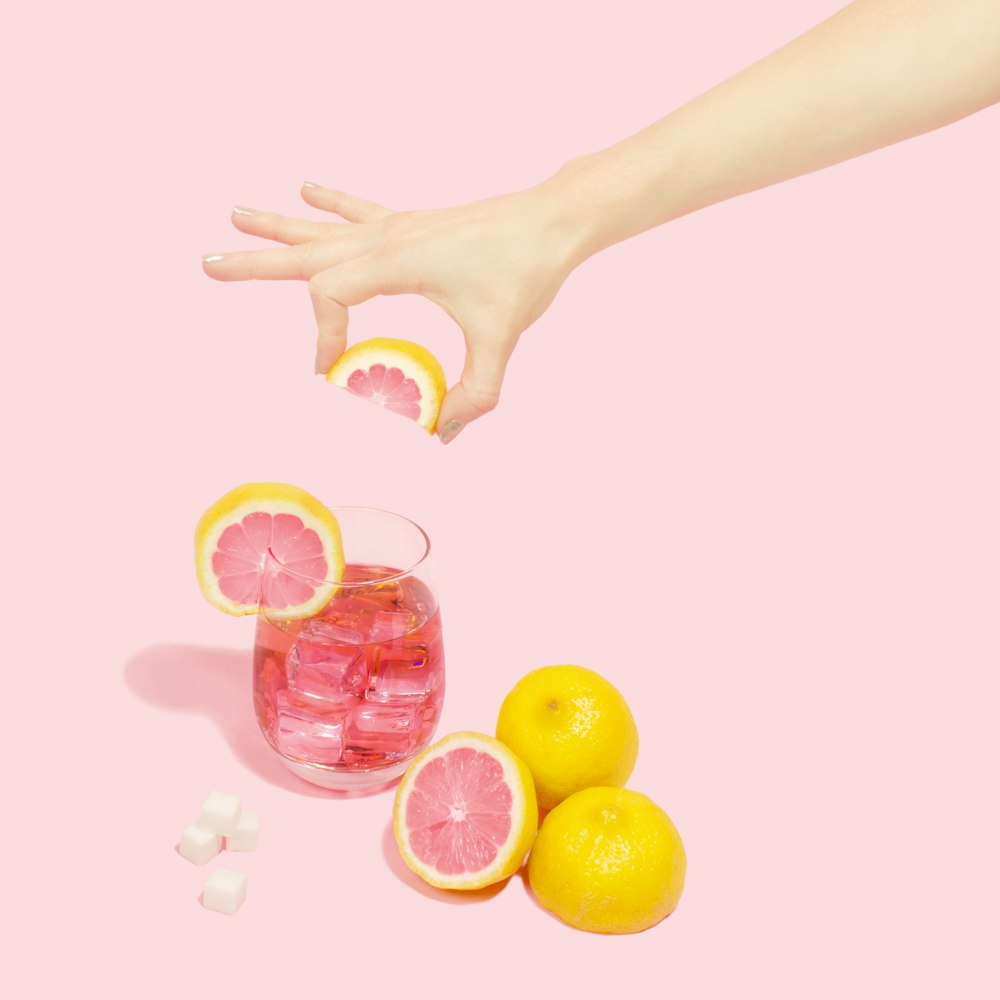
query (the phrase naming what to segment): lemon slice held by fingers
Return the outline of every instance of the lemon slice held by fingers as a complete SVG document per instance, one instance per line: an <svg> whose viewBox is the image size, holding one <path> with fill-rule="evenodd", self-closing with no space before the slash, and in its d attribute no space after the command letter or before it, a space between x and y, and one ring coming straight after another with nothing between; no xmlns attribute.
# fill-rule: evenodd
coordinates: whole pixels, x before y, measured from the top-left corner
<svg viewBox="0 0 1000 1000"><path fill-rule="evenodd" d="M430 434L436 427L439 410L446 391L445 374L439 362L427 349L413 342L390 338L374 338L356 344L343 353L327 374L327 381L371 402L415 421Z"/></svg>

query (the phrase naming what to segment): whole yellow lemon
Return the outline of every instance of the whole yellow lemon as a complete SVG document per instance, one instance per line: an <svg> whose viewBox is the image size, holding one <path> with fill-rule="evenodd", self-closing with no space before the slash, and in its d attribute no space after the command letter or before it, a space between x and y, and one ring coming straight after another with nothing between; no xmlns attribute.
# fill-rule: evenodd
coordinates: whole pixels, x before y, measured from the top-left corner
<svg viewBox="0 0 1000 1000"><path fill-rule="evenodd" d="M580 666L560 665L543 667L530 672L521 679L504 699L498 717L496 736L524 761L533 776L540 810L550 809L575 792L594 786L623 786L632 772L638 752L638 735L633 717L625 700L615 687L595 671Z"/></svg>
<svg viewBox="0 0 1000 1000"><path fill-rule="evenodd" d="M573 927L598 933L619 934L637 932L653 926L673 911L682 895L686 870L686 856L681 838L667 814L644 794L625 789L594 787L573 794L548 814L535 840L528 862L528 880L539 903Z"/></svg>

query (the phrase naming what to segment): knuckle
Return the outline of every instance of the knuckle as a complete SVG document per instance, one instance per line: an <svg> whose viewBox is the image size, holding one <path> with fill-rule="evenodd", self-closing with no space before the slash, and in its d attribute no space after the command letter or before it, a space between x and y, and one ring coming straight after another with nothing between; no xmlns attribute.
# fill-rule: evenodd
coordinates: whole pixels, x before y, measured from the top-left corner
<svg viewBox="0 0 1000 1000"><path fill-rule="evenodd" d="M308 284L310 295L315 298L323 297L325 294L326 282L324 276L320 274L314 274L308 280Z"/></svg>
<svg viewBox="0 0 1000 1000"><path fill-rule="evenodd" d="M238 255L232 255L234 263L244 266L247 274L250 278L255 280L265 277L265 269L263 268L260 260L255 253L242 253Z"/></svg>
<svg viewBox="0 0 1000 1000"><path fill-rule="evenodd" d="M372 252L372 258L380 263L390 263L398 260L401 252L401 247L399 241L394 238L388 238L378 245Z"/></svg>
<svg viewBox="0 0 1000 1000"><path fill-rule="evenodd" d="M290 245L289 250L295 263L301 278L311 280L315 275L315 244L311 242Z"/></svg>
<svg viewBox="0 0 1000 1000"><path fill-rule="evenodd" d="M406 211L394 211L382 217L377 223L388 236L394 236L406 230L410 224L413 213Z"/></svg>
<svg viewBox="0 0 1000 1000"><path fill-rule="evenodd" d="M498 406L500 397L499 387L487 386L473 386L467 388L468 399L471 406L482 415L492 411Z"/></svg>
<svg viewBox="0 0 1000 1000"><path fill-rule="evenodd" d="M370 252L369 259L372 274L378 282L380 291L391 275L398 275L402 272L409 272L410 268L407 266L408 254L408 248L404 242L396 239L389 239L382 243Z"/></svg>

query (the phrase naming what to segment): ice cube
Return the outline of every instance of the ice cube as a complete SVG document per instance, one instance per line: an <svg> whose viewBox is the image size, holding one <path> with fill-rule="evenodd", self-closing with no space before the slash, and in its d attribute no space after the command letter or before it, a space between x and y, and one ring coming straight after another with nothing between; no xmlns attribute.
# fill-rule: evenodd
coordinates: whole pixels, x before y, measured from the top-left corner
<svg viewBox="0 0 1000 1000"><path fill-rule="evenodd" d="M366 701L384 703L424 699L432 692L439 672L431 669L426 645L416 644L412 646L393 646L382 650L371 675L365 695Z"/></svg>
<svg viewBox="0 0 1000 1000"><path fill-rule="evenodd" d="M398 582L390 582L389 583L374 585L357 594L355 604L361 608L386 611L395 611L400 609L403 592Z"/></svg>
<svg viewBox="0 0 1000 1000"><path fill-rule="evenodd" d="M373 643L387 642L401 637L412 631L417 627L418 621L417 616L406 610L387 611L383 610L377 610L372 613L367 613L363 616L368 627L368 642Z"/></svg>
<svg viewBox="0 0 1000 1000"><path fill-rule="evenodd" d="M386 705L365 703L355 709L346 720L344 736L345 751L344 760L355 760L370 757L403 757L410 751L414 734L422 721L422 710L418 704Z"/></svg>
<svg viewBox="0 0 1000 1000"><path fill-rule="evenodd" d="M318 622L320 628L304 629L289 652L285 666L289 688L305 698L334 702L362 695L367 685L367 672L362 647L354 645L334 644L323 640L328 635L326 623Z"/></svg>
<svg viewBox="0 0 1000 1000"><path fill-rule="evenodd" d="M424 617L431 617L437 609L437 603L430 588L420 580L414 577L409 577L406 582L406 592L403 600L406 606Z"/></svg>
<svg viewBox="0 0 1000 1000"><path fill-rule="evenodd" d="M288 686L298 694L327 701L338 701L345 696L350 697L363 694L367 680L364 657L358 648L349 653L342 649L312 646L301 650L294 649L289 653L286 668L288 672ZM293 662L292 653L296 654Z"/></svg>
<svg viewBox="0 0 1000 1000"><path fill-rule="evenodd" d="M281 691L278 697L277 723L275 729L275 740L278 750L287 756L313 763L332 764L340 760L343 747L344 723L343 718L335 720L310 711L293 702L286 691Z"/></svg>
<svg viewBox="0 0 1000 1000"><path fill-rule="evenodd" d="M363 733L375 733L384 734L409 732L422 717L422 708L411 704L397 705L384 705L362 704L352 712L347 721L347 731L349 735L357 735Z"/></svg>
<svg viewBox="0 0 1000 1000"><path fill-rule="evenodd" d="M324 618L311 620L298 636L305 634L308 639L324 643L336 643L354 645L361 645L365 640L359 626L359 618L357 614L340 609L331 614L328 609L324 614Z"/></svg>
<svg viewBox="0 0 1000 1000"><path fill-rule="evenodd" d="M428 619L421 622L418 634L412 635L408 638L408 642L419 642L429 647L437 643L441 640L441 622L440 615L435 613Z"/></svg>

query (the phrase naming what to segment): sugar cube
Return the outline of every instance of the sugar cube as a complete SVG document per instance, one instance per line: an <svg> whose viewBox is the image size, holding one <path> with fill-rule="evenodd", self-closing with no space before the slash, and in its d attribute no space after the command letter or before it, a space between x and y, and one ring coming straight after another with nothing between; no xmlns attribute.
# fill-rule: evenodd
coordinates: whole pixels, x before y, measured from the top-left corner
<svg viewBox="0 0 1000 1000"><path fill-rule="evenodd" d="M205 908L230 915L235 914L245 900L247 879L244 874L227 869L219 868L212 872L205 884L203 894L203 904Z"/></svg>
<svg viewBox="0 0 1000 1000"><path fill-rule="evenodd" d="M208 831L196 823L188 826L183 830L180 840L179 851L182 857L197 865L203 865L217 855L222 849L222 837L218 834Z"/></svg>
<svg viewBox="0 0 1000 1000"><path fill-rule="evenodd" d="M203 803L201 815L198 823L202 828L211 832L225 836L231 836L236 830L239 821L241 810L241 802L238 796L216 791L212 791Z"/></svg>
<svg viewBox="0 0 1000 1000"><path fill-rule="evenodd" d="M226 837L225 848L229 851L255 851L257 847L258 835L258 813L249 811L242 811L237 829L234 834Z"/></svg>

